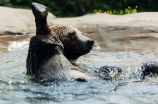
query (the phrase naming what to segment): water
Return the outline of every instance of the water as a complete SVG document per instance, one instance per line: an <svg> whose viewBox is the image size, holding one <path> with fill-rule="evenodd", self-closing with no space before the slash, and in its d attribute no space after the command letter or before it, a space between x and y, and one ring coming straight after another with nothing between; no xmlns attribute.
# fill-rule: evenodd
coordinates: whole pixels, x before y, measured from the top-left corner
<svg viewBox="0 0 158 104"><path fill-rule="evenodd" d="M117 81L90 80L87 82L63 82L41 83L36 83L32 81L30 77L26 75L26 60L28 49L29 40L31 35L27 36L25 35L23 36L6 36L0 37L0 104L44 104L42 103L49 104L75 104L73 103L81 104L79 103L86 104L106 104L110 103L129 104L143 104L148 103L157 104L158 102L157 98L158 94L158 79L153 77L154 78L149 78L144 81L140 81L139 79L129 79L129 75L134 71L140 68L143 62L145 62L149 60L153 60L158 61L158 53L153 52L149 53L135 52L106 52L105 50L97 51L104 47L95 46L93 51L88 54L81 57L76 63L81 66L90 70L106 65L113 66L117 66L123 69L123 74L119 77Z"/></svg>
<svg viewBox="0 0 158 104"><path fill-rule="evenodd" d="M130 73L140 68L143 62L150 60L157 60L158 53L147 53L125 52L108 52L92 51L88 54L80 58L76 63L84 67L97 68L105 65L120 66L123 70L123 74L120 76L118 81L109 81L95 80L91 80L87 82L63 82L41 83L37 83L30 81L30 77L26 76L26 58L28 50L27 48L22 49L17 47L16 50L5 52L0 52L0 104L40 104L71 104L77 103L78 104L82 103L83 104L104 104L109 103L132 104L157 104L158 102L157 96L158 96L158 78L149 78L144 81L140 81L136 79L128 79Z"/></svg>

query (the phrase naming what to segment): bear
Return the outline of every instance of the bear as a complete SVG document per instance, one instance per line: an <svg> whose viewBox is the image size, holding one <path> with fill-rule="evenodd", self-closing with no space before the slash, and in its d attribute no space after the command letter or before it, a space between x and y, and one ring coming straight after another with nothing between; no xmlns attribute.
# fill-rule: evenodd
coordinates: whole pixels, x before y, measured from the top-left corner
<svg viewBox="0 0 158 104"><path fill-rule="evenodd" d="M71 69L75 69L75 67L67 60L63 54L64 46L63 44L58 37L54 30L50 28L47 24L47 15L48 15L47 11L47 7L38 3L33 2L31 6L32 7L32 11L34 15L35 19L36 27L36 36L34 36L31 38L28 52L26 65L27 71L27 73L25 74L33 76L34 79L45 81L45 80L49 81L56 80L71 80L69 79L78 80L82 80L87 81L87 79L89 79L93 78L83 73L76 70L69 70Z"/></svg>
<svg viewBox="0 0 158 104"><path fill-rule="evenodd" d="M110 69L110 71L107 67L105 68L99 69L96 76L90 75L87 74L77 70L76 69L71 63L75 63L73 62L78 59L81 55L87 54L92 49L94 42L94 41L84 36L83 37L81 32L75 28L64 26L55 26L54 28L50 28L47 24L47 15L48 15L47 11L47 7L41 4L33 2L31 5L33 14L35 18L36 30L36 36L33 36L30 41L26 63L26 67L27 71L26 74L31 76L38 81L44 81L65 80L69 80L67 81L74 80L87 82L90 79L113 79L109 77L112 77L108 74L113 70L114 74L119 72L116 67ZM101 75L103 74L101 73L105 74L107 75ZM101 78L105 76L106 78ZM107 71L104 70L109 70Z"/></svg>

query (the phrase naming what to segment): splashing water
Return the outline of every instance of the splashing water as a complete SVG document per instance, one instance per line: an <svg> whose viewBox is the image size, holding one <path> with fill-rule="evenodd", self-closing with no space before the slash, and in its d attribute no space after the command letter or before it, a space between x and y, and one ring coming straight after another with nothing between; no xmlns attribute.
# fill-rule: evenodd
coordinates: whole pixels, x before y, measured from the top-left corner
<svg viewBox="0 0 158 104"><path fill-rule="evenodd" d="M5 38L7 39L0 38L1 43L5 44L6 40L11 40L13 39L9 45L0 48L8 48L9 51L5 52L0 52L0 104L8 103L8 104L12 103L19 104L44 104L42 103L49 104L69 104L80 103L87 104L92 103L90 104L95 104L99 102L100 104L109 103L133 104L137 103L141 104L148 103L158 103L157 97L158 95L158 82L157 78L149 78L144 81L140 81L137 79L129 79L129 75L136 70L139 69L143 62L145 62L149 60L153 60L158 61L157 57L158 57L157 53L124 52L103 52L97 51L103 48L98 45L93 49L96 51L91 51L90 53L79 58L77 64L89 70L95 70L95 69L106 65L113 66L117 66L123 69L123 74L115 81L91 80L87 82L62 82L42 83L38 83L32 82L30 77L26 75L26 60L28 49L29 40L28 36L15 37L19 39L14 39L9 37ZM102 43L97 43L100 44Z"/></svg>
<svg viewBox="0 0 158 104"><path fill-rule="evenodd" d="M25 41L19 42L14 41L9 45L8 50L9 51L20 49L24 49L29 47L28 46L29 42L27 41Z"/></svg>
<svg viewBox="0 0 158 104"><path fill-rule="evenodd" d="M127 52L103 52L93 51L88 54L81 57L76 63L83 67L89 68L89 70L97 68L105 65L116 66L120 66L123 70L123 75L119 79L121 80L115 81L91 80L85 83L77 82L64 82L40 83L36 83L31 81L29 77L25 75L26 69L25 67L26 63L27 49L19 49L14 51L6 52L1 52L0 57L0 94L0 104L7 103L25 104L32 103L40 103L38 104L44 103L48 104L52 103L59 104L67 104L82 103L86 104L93 103L91 104L98 103L126 103L130 104L137 103L158 103L157 99L158 93L157 83L158 84L157 78L153 78L146 80L142 82L135 82L132 80L128 79L130 73L137 69L139 69L143 62L150 60L158 60L154 58L158 56L158 54L149 53L147 54L143 53Z"/></svg>

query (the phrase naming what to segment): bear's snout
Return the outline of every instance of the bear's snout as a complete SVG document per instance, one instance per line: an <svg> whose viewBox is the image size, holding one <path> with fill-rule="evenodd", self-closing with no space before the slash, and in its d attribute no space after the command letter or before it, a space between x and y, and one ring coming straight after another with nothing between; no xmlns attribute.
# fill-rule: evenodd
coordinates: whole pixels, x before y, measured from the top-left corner
<svg viewBox="0 0 158 104"><path fill-rule="evenodd" d="M92 48L94 44L94 41L92 39L88 39L90 40L87 40L87 45L88 43L89 48Z"/></svg>

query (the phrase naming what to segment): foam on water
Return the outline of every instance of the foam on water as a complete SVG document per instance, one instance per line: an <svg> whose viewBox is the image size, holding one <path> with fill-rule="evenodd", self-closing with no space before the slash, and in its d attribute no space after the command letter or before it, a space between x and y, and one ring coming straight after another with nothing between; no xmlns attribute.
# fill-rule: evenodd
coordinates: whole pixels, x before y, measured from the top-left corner
<svg viewBox="0 0 158 104"><path fill-rule="evenodd" d="M11 42L11 43L8 48L8 52L9 51L20 49L23 49L28 48L29 42L30 41L24 41L20 42L15 41Z"/></svg>

